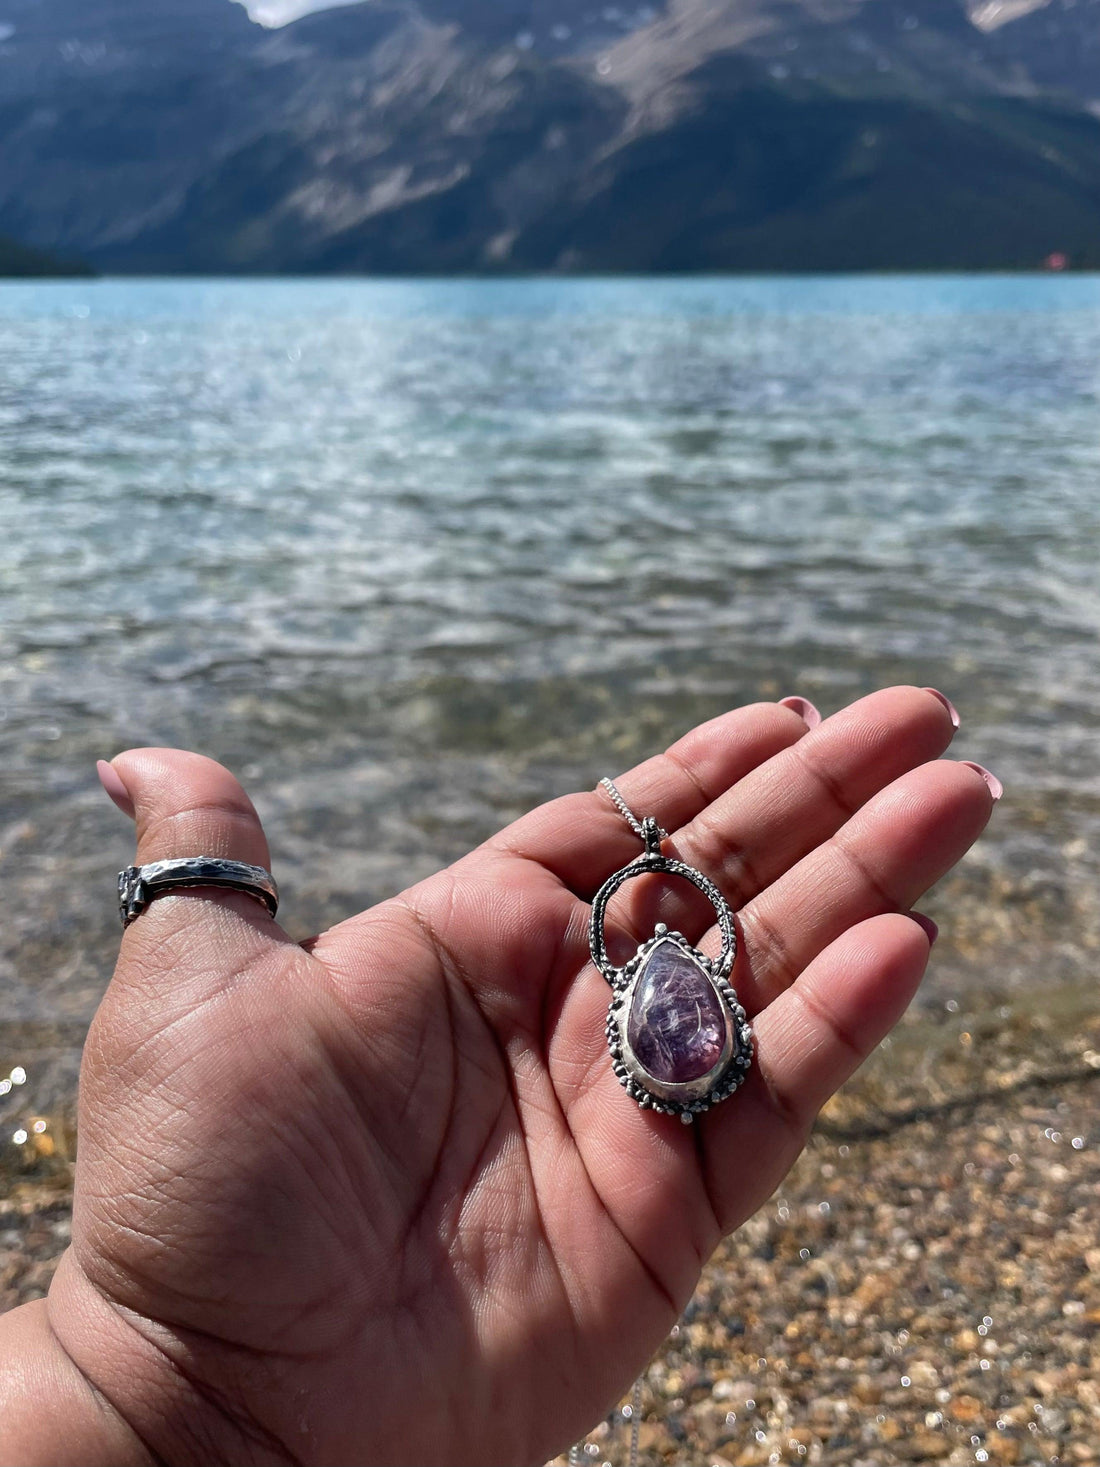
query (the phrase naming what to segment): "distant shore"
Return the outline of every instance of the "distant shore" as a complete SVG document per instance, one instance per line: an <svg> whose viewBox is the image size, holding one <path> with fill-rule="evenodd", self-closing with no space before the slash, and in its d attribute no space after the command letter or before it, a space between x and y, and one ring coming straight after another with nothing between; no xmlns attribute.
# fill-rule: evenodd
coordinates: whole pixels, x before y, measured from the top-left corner
<svg viewBox="0 0 1100 1467"><path fill-rule="evenodd" d="M664 281L853 280L1026 279L1100 277L1100 258L1052 267L1037 261L989 266L867 267L850 268L777 266L768 270L747 268L680 270L521 270L374 270L168 269L152 267L145 269L108 267L100 270L83 261L64 261L0 237L0 281L47 277L98 279L113 281L193 281L274 282L283 281L397 283L467 282L485 284L527 282L593 282Z"/></svg>
<svg viewBox="0 0 1100 1467"><path fill-rule="evenodd" d="M644 1376L641 1463L758 1467L776 1463L819 1463L834 1467L893 1467L911 1463L1100 1463L1100 1374L1094 1354L1100 1325L1100 1016L1081 989L1054 989L1023 998L977 995L911 1013L890 1042L825 1110L803 1159L772 1201L717 1252L680 1324ZM3 1098L5 1138L0 1163L0 1308L43 1296L69 1236L74 1140L71 1114L37 1117L19 1112L16 1086ZM630 1425L620 1410L588 1436L592 1462L626 1463Z"/></svg>
<svg viewBox="0 0 1100 1467"><path fill-rule="evenodd" d="M92 278L96 272L83 261L65 260L46 252L24 245L0 234L0 279L55 278Z"/></svg>

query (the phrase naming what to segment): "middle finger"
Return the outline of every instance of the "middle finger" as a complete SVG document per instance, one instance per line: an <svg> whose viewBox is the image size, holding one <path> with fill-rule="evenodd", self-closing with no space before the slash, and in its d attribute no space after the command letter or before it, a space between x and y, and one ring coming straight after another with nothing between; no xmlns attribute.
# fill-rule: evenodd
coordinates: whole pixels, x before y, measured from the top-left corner
<svg viewBox="0 0 1100 1467"><path fill-rule="evenodd" d="M946 705L935 693L913 687L896 687L871 694L829 718L793 745L754 769L677 832L665 848L715 881L734 910L739 909L841 828L867 801L908 771L940 757L956 731ZM657 876L631 883L611 905L608 922L608 946L613 961L619 962L662 921L694 940L714 923L708 901L684 882Z"/></svg>

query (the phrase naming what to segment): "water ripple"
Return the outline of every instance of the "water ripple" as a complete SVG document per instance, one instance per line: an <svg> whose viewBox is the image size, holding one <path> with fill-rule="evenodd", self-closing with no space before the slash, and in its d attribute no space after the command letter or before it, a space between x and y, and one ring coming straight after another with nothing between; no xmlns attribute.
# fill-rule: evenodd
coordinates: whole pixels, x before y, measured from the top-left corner
<svg viewBox="0 0 1100 1467"><path fill-rule="evenodd" d="M251 771L302 927L336 915L327 883L341 860L363 873L355 901L377 896L457 853L511 810L627 762L695 720L741 701L798 690L827 708L893 679L943 686L964 710L960 755L992 764L1010 789L991 840L940 895L950 981L1025 980L1050 960L1089 967L1099 946L1096 644L1100 612L1095 566L1100 520L1100 281L1067 279L510 282L65 282L0 286L0 753L9 779L0 807L6 907L21 914L0 937L0 968L19 976L17 1006L85 1015L109 964L111 872L128 857L125 838L91 784L91 760L141 741L195 745ZM952 913L993 911L988 948L951 948ZM48 909L66 957L55 985L37 925ZM442 835L426 814L443 803L455 814Z"/></svg>

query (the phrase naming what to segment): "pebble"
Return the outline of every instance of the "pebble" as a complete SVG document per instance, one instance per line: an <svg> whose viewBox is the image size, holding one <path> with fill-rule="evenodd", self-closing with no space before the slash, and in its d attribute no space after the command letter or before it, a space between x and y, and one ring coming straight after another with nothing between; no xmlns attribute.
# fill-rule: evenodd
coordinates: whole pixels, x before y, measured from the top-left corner
<svg viewBox="0 0 1100 1467"><path fill-rule="evenodd" d="M719 1467L898 1467L914 1463L1019 1467L1056 1462L1100 1467L1100 1065L1100 1019L1088 994L1076 1005L1045 1001L1043 1011L1001 1007L992 999L909 1017L893 1041L826 1109L804 1155L775 1199L716 1251L685 1315L643 1377L639 1466ZM5 1137L0 1146L0 1309L44 1295L69 1233L74 1142L68 1117L23 1115L12 1102L17 1086L3 1096ZM590 1435L601 1462L626 1467L630 1426L618 1409Z"/></svg>
<svg viewBox="0 0 1100 1467"><path fill-rule="evenodd" d="M802 1463L815 1467L894 1467L921 1462L953 1467L1100 1464L1100 1078L1090 1058L1100 1052L1100 1017L1086 994L1078 1004L998 1015L996 998L974 1011L912 1016L898 1033L890 1054L873 1061L827 1108L803 1157L774 1200L717 1250L685 1316L691 1326L666 1343L644 1376L641 1467L726 1461L736 1467ZM626 1467L628 1438L618 1429L602 1445L605 1461ZM698 1371L694 1388L683 1388L689 1366Z"/></svg>

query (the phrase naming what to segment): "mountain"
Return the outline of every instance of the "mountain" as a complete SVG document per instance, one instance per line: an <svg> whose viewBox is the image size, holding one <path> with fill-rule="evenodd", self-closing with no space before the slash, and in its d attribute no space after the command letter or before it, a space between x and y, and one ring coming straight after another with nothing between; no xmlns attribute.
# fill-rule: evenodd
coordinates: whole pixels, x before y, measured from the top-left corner
<svg viewBox="0 0 1100 1467"><path fill-rule="evenodd" d="M1013 0L992 0L983 13L990 27L989 49L997 64L1027 78L1028 84L1079 99L1094 108L1100 108L1100 0L1052 0L1046 4L1025 5L1010 23L999 24L1002 4L1011 4Z"/></svg>
<svg viewBox="0 0 1100 1467"><path fill-rule="evenodd" d="M258 26L231 0L0 0L0 231L109 270L455 272L515 270L724 270L1030 268L1059 252L1079 266L1100 264L1100 0L989 0L971 12L961 0L662 0L601 5L591 0L372 0L308 15L275 31Z"/></svg>

